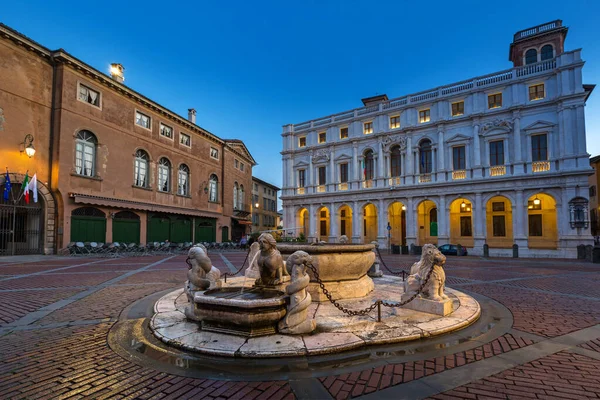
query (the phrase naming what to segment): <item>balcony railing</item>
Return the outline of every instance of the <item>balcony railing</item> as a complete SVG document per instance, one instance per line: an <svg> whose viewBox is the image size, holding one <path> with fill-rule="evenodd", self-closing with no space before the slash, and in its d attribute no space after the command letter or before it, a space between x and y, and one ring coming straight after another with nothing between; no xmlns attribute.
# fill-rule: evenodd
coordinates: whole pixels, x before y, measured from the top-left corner
<svg viewBox="0 0 600 400"><path fill-rule="evenodd" d="M506 167L503 165L499 165L501 166L494 166L490 167L490 176L502 176L506 174Z"/></svg>
<svg viewBox="0 0 600 400"><path fill-rule="evenodd" d="M365 188L373 188L374 186L374 182L371 178L370 180L366 180L362 182L362 187Z"/></svg>
<svg viewBox="0 0 600 400"><path fill-rule="evenodd" d="M348 183L346 182L344 183L339 183L338 186L338 191L347 191L348 189Z"/></svg>
<svg viewBox="0 0 600 400"><path fill-rule="evenodd" d="M397 186L401 184L401 177L391 177L393 178L389 178L389 186Z"/></svg>
<svg viewBox="0 0 600 400"><path fill-rule="evenodd" d="M549 171L550 169L550 162L548 161L535 161L537 162L532 162L532 172L536 173L539 172Z"/></svg>
<svg viewBox="0 0 600 400"><path fill-rule="evenodd" d="M455 180L461 180L466 179L466 170L454 170L456 171L452 171L452 179Z"/></svg>
<svg viewBox="0 0 600 400"><path fill-rule="evenodd" d="M517 32L514 36L514 40L515 42L521 39L529 37L534 35L552 30L558 28L562 27L562 20L556 20L551 22L530 28Z"/></svg>
<svg viewBox="0 0 600 400"><path fill-rule="evenodd" d="M300 187L296 189L296 194L300 195L304 195L306 192L304 187Z"/></svg>
<svg viewBox="0 0 600 400"><path fill-rule="evenodd" d="M326 186L324 185L320 185L318 186L317 187L317 193L322 193L326 192Z"/></svg>
<svg viewBox="0 0 600 400"><path fill-rule="evenodd" d="M419 177L419 183L425 183L432 182L432 175L430 174L420 174Z"/></svg>

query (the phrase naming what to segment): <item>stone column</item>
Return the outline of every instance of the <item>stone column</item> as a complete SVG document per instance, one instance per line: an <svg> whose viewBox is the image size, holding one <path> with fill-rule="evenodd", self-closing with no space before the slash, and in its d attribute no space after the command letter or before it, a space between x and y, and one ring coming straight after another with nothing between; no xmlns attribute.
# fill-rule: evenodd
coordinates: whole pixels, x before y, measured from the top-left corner
<svg viewBox="0 0 600 400"><path fill-rule="evenodd" d="M357 201L353 201L352 210L352 243L361 243L362 233L362 210L359 210L359 204Z"/></svg>
<svg viewBox="0 0 600 400"><path fill-rule="evenodd" d="M337 211L334 203L330 203L330 218L329 243L336 243L338 238L338 226L340 218L339 217L339 211Z"/></svg>
<svg viewBox="0 0 600 400"><path fill-rule="evenodd" d="M381 137L378 140L378 153L377 158L378 156L377 163L378 161L377 174L377 187L382 187L384 186L383 182L384 174L384 160L383 145Z"/></svg>
<svg viewBox="0 0 600 400"><path fill-rule="evenodd" d="M438 144L437 149L438 155L437 176L437 180L442 182L446 180L446 174L445 153L444 132L444 128L442 124L438 128Z"/></svg>
<svg viewBox="0 0 600 400"><path fill-rule="evenodd" d="M334 151L334 147L332 146L329 156L330 157L329 162L330 174L330 178L328 191L331 192L335 191L336 180L335 176L335 172Z"/></svg>
<svg viewBox="0 0 600 400"><path fill-rule="evenodd" d="M475 119L473 122L473 161L474 159L473 166L474 167L473 174L473 178L482 178L481 163L481 154L479 132L479 120Z"/></svg>
<svg viewBox="0 0 600 400"><path fill-rule="evenodd" d="M483 254L483 245L485 244L486 232L486 214L482 199L482 193L475 193L475 202L474 209L472 214L475 218L474 223L474 248L473 250L474 254L479 255Z"/></svg>
<svg viewBox="0 0 600 400"><path fill-rule="evenodd" d="M588 156L586 148L586 131L585 124L584 105L580 104L576 106L574 110L576 122L576 134L574 139L578 145L577 150L577 154L583 157L584 161L588 159ZM583 162L580 164L586 167L588 167L586 162Z"/></svg>
<svg viewBox="0 0 600 400"><path fill-rule="evenodd" d="M417 232L417 225L416 210L414 209L414 205L413 198L409 197L407 200L407 208L405 213L406 219L406 245L408 246L416 244Z"/></svg>
<svg viewBox="0 0 600 400"><path fill-rule="evenodd" d="M317 223L318 221L316 213L316 205L312 204L310 204L308 208L309 215L309 219L307 241L310 243L314 242L315 240L318 236L318 230Z"/></svg>
<svg viewBox="0 0 600 400"><path fill-rule="evenodd" d="M438 214L438 246L444 244L448 243L449 239L449 211L446 205L446 200L444 195L439 195Z"/></svg>
<svg viewBox="0 0 600 400"><path fill-rule="evenodd" d="M512 226L514 242L518 245L520 249L527 248L527 235L525 231L526 226L528 226L528 220L527 203L524 198L524 194L523 190L516 190L516 203L512 205L513 219L513 226Z"/></svg>
<svg viewBox="0 0 600 400"><path fill-rule="evenodd" d="M359 169L358 160L358 145L357 141L352 143L353 151L353 176L352 181L353 181L351 190L352 189L359 189L360 187Z"/></svg>
<svg viewBox="0 0 600 400"><path fill-rule="evenodd" d="M522 139L521 135L520 122L521 115L519 111L513 111L513 129L514 151L514 174L519 175L524 173L523 162L522 146L521 145Z"/></svg>
<svg viewBox="0 0 600 400"><path fill-rule="evenodd" d="M384 199L379 199L378 204L378 215L377 213L378 232L377 239L380 249L388 249L387 232L388 212L384 204Z"/></svg>
<svg viewBox="0 0 600 400"><path fill-rule="evenodd" d="M413 151L412 146L412 138L408 135L406 142L405 158L406 170L406 184L414 184L413 174L414 176L414 164L412 154Z"/></svg>
<svg viewBox="0 0 600 400"><path fill-rule="evenodd" d="M315 192L315 188L313 187L314 183L314 177L313 156L313 150L309 150L309 165L307 177L307 193L313 193Z"/></svg>

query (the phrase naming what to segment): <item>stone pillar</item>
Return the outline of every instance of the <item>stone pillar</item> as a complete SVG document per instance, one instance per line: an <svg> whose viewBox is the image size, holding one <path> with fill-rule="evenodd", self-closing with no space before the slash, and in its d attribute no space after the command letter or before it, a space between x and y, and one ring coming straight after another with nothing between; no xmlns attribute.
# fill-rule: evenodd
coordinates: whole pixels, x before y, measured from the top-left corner
<svg viewBox="0 0 600 400"><path fill-rule="evenodd" d="M352 243L361 243L362 233L362 210L359 210L359 205L357 201L354 201L352 207Z"/></svg>
<svg viewBox="0 0 600 400"><path fill-rule="evenodd" d="M378 216L377 214L378 232L377 239L380 249L388 249L387 230L388 216L388 212L384 204L384 199L379 199L378 204Z"/></svg>
<svg viewBox="0 0 600 400"><path fill-rule="evenodd" d="M380 137L378 141L378 155L377 163L378 161L377 174L377 187L382 187L384 186L383 182L384 174L384 160L383 145L381 137Z"/></svg>
<svg viewBox="0 0 600 400"><path fill-rule="evenodd" d="M414 172L414 164L412 154L413 151L412 146L412 139L409 135L406 140L405 160L406 168L406 184L413 184L414 182L413 178Z"/></svg>
<svg viewBox="0 0 600 400"><path fill-rule="evenodd" d="M328 190L328 191L332 192L335 191L336 180L335 175L335 170L334 153L334 149L332 145L331 151L329 155L330 159L329 160L330 178L329 182L330 184Z"/></svg>
<svg viewBox="0 0 600 400"><path fill-rule="evenodd" d="M441 182L445 181L446 175L445 153L444 132L444 127L440 125L438 133L438 156L437 177L437 181L441 181Z"/></svg>
<svg viewBox="0 0 600 400"><path fill-rule="evenodd" d="M473 161L474 159L473 166L474 167L473 174L473 178L482 178L481 163L481 153L479 133L479 121L477 118L473 123Z"/></svg>
<svg viewBox="0 0 600 400"><path fill-rule="evenodd" d="M577 154L587 160L588 156L586 148L586 131L585 124L584 105L580 104L575 106L576 132L574 139L577 144ZM581 165L586 167L588 167L586 162L582 162Z"/></svg>
<svg viewBox="0 0 600 400"><path fill-rule="evenodd" d="M438 246L444 244L448 243L449 239L449 211L446 205L446 200L444 195L439 195L438 214Z"/></svg>
<svg viewBox="0 0 600 400"><path fill-rule="evenodd" d="M309 165L307 177L307 193L313 193L315 192L315 188L313 187L314 183L313 152L313 150L309 150Z"/></svg>
<svg viewBox="0 0 600 400"><path fill-rule="evenodd" d="M474 254L482 254L486 236L486 214L482 199L482 193L475 193L475 203L473 213L475 219L474 222Z"/></svg>
<svg viewBox="0 0 600 400"><path fill-rule="evenodd" d="M353 179L352 188L350 189L355 189L355 190L360 188L359 168L358 161L358 145L357 141L352 143L353 151L353 176L352 181Z"/></svg>
<svg viewBox="0 0 600 400"><path fill-rule="evenodd" d="M524 194L523 190L516 190L516 202L512 208L513 216L512 214L513 222L513 235L514 241L517 245L523 249L527 248L527 235L525 231L525 227L528 226L528 220L527 203L525 198L524 200Z"/></svg>
<svg viewBox="0 0 600 400"><path fill-rule="evenodd" d="M514 174L519 175L524 173L523 162L523 157L521 145L522 140L521 133L520 124L520 120L521 116L519 111L513 111L513 124L514 156Z"/></svg>
<svg viewBox="0 0 600 400"><path fill-rule="evenodd" d="M339 235L338 232L339 231L338 226L340 218L339 217L339 212L337 211L334 203L330 203L330 218L329 243L336 243Z"/></svg>
<svg viewBox="0 0 600 400"><path fill-rule="evenodd" d="M406 244L409 248L412 245L416 244L417 232L417 224L416 211L414 208L413 198L409 197L407 200L407 208L405 213L406 219Z"/></svg>
<svg viewBox="0 0 600 400"><path fill-rule="evenodd" d="M308 206L309 218L307 241L310 243L314 242L317 237L318 237L318 233L317 231L318 229L317 224L318 220L316 214L316 205L312 204Z"/></svg>

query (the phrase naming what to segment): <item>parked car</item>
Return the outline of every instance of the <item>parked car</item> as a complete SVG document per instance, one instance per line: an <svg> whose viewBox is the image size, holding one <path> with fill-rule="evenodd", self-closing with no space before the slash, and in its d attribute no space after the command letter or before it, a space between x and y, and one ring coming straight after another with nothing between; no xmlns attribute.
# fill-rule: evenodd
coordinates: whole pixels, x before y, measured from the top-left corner
<svg viewBox="0 0 600 400"><path fill-rule="evenodd" d="M445 244L438 247L438 248L442 254L447 255L458 255L458 246L453 244ZM462 252L461 250L461 255L463 256L467 256L468 254L467 250L466 248L461 246Z"/></svg>

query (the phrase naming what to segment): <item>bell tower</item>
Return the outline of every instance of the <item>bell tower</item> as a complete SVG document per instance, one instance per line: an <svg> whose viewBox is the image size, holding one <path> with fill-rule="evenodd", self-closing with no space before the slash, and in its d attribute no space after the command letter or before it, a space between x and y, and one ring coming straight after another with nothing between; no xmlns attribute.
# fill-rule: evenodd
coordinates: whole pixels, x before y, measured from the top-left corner
<svg viewBox="0 0 600 400"><path fill-rule="evenodd" d="M515 34L509 50L509 61L513 61L513 66L516 67L535 63L556 57L564 52L564 42L568 31L567 27L562 26L562 20L556 20L551 22L546 23L520 31Z"/></svg>

